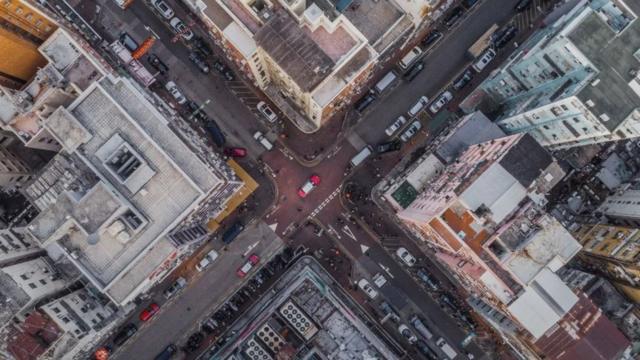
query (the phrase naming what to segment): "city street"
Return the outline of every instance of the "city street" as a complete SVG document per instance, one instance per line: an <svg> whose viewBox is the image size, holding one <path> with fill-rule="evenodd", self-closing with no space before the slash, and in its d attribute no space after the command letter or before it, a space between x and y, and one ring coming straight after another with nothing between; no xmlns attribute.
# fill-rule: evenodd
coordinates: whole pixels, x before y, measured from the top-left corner
<svg viewBox="0 0 640 360"><path fill-rule="evenodd" d="M421 132L396 153L385 155L378 161L369 161L356 170L349 170L349 160L366 145L374 145L385 140L384 129L399 115L405 113L422 94L432 99L472 62L466 51L492 24L503 25L513 19L516 0L484 0L477 4L424 55L425 70L411 82L404 81L380 98L366 111L353 129L348 130L343 140L330 147L328 156L311 168L286 147L286 139L278 139L277 129L270 129L255 109L255 102L263 97L255 93L237 75L235 80L227 81L216 71L203 75L188 58L189 51L145 1L136 1L124 12L110 0L98 0L99 6L91 0L72 0L71 4L100 35L110 43L126 32L139 42L154 34L159 38L151 49L170 69L166 75L159 75L154 91L169 102L173 102L164 89L164 83L173 79L188 98L203 106L206 113L217 122L227 137L227 145L245 147L276 183L276 198L264 217L263 234L257 249L267 259L281 247L281 241L266 240L268 231L277 240L276 234L293 244L305 244L310 238L298 229L310 219L317 221L348 257L360 275L369 277L382 272L389 282L381 293L398 311L406 313L418 308L443 337L457 348L468 333L417 283L412 274L393 253L400 246L404 246L443 283L448 283L447 278L430 259L391 222L388 215L372 204L347 207L342 197L346 179L360 185L368 198L372 187L394 167L402 157L410 155L431 133ZM244 260L241 255L251 241L246 230L223 257L203 275L192 279L188 288L150 323L144 326L116 356L122 359L151 357L167 343L183 344L186 338L197 326L201 316L218 305L242 283L230 275ZM256 129L265 132L270 140L278 140L276 148L267 152L252 136ZM191 25L196 33L205 36L183 7L168 0L178 16ZM321 182L302 199L297 190L313 175L319 176ZM472 341L465 349L481 359L485 352ZM537 18L527 11L527 18L518 17L517 25L526 27ZM477 74L469 87L476 85L490 72L488 67L482 74ZM430 128L431 117L421 113L424 128ZM325 131L321 135L335 140L337 134ZM223 58L219 50L208 40L218 59ZM206 136L200 124L194 121L191 125ZM153 70L144 58L143 63Z"/></svg>

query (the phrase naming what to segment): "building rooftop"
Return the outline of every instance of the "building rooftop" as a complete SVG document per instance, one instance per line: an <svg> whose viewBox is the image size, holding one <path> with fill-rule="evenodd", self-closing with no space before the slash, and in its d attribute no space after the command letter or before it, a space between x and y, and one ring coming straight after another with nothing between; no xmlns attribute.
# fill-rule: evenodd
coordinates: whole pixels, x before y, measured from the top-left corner
<svg viewBox="0 0 640 360"><path fill-rule="evenodd" d="M314 88L330 73L335 63L310 36L308 32L304 31L291 15L285 11L277 11L255 35L255 40L300 87L303 91L307 92Z"/></svg>
<svg viewBox="0 0 640 360"><path fill-rule="evenodd" d="M105 78L98 83L91 85L69 109L58 109L45 125L64 147L70 155L58 155L30 185L25 188L25 192L41 211L29 226L30 231L44 247L56 242L80 266L83 272L103 291L107 287L113 300L122 301L127 292L121 289L133 289L173 251L163 237L210 195L226 197L224 185L229 179L226 171L214 171L212 166L201 161L167 125L165 118L126 80Z"/></svg>
<svg viewBox="0 0 640 360"><path fill-rule="evenodd" d="M6 340L1 342L5 343L7 350L16 360L31 360L36 359L44 353L62 334L62 330L46 315L38 311L34 311L19 325L10 325Z"/></svg>
<svg viewBox="0 0 640 360"><path fill-rule="evenodd" d="M622 32L618 33L607 23L601 17L604 12L599 13L593 12L584 18L580 23L568 36L571 41L595 66L598 71L590 86L584 86L578 95L584 101L591 100L595 105L591 110L596 116L607 115L610 120L602 123L612 132L635 109L640 107L640 95L629 86L635 75L630 74L630 70L640 69L640 62L635 53L640 46L640 23L636 21L630 22ZM609 18L610 23L614 23L613 19ZM596 86L593 82L600 81Z"/></svg>
<svg viewBox="0 0 640 360"><path fill-rule="evenodd" d="M459 121L455 128L450 131L449 135L445 138L434 152L443 162L450 163L471 145L492 140L505 136L505 133L494 123L489 119L480 111L475 112L467 115Z"/></svg>
<svg viewBox="0 0 640 360"><path fill-rule="evenodd" d="M411 22L403 12L392 0L371 1L367 0L352 0L349 6L345 7L343 14L365 37L377 52L381 53L400 36L403 32L407 30L412 26Z"/></svg>
<svg viewBox="0 0 640 360"><path fill-rule="evenodd" d="M397 355L388 348L387 340L379 337L365 322L359 309L342 289L335 287L335 283L316 261L309 257L304 257L295 264L274 284L272 295L263 298L233 324L236 335L221 349L211 355L211 359L228 359L230 354L242 352L248 354L260 351L264 352L264 359L276 359L286 354L291 358L304 353L305 358L350 359L398 359Z"/></svg>

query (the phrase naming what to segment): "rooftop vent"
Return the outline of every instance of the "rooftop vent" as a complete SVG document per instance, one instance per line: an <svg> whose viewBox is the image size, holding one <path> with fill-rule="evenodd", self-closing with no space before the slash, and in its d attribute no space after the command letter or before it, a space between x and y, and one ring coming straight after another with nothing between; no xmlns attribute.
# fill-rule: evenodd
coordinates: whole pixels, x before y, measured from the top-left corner
<svg viewBox="0 0 640 360"><path fill-rule="evenodd" d="M280 313L289 324L299 333L307 340L314 336L317 333L318 329L315 325L292 301L288 301L288 302L280 308Z"/></svg>

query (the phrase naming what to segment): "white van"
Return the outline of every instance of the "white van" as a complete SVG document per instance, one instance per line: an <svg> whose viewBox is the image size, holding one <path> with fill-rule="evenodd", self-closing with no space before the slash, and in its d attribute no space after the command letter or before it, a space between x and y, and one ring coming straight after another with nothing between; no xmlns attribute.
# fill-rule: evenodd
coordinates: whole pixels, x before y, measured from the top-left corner
<svg viewBox="0 0 640 360"><path fill-rule="evenodd" d="M415 104L409 109L408 113L410 117L414 117L415 116L429 104L429 99L425 96L421 96Z"/></svg>
<svg viewBox="0 0 640 360"><path fill-rule="evenodd" d="M398 64L401 68L405 70L409 68L418 58L422 52L421 48L417 46L412 49L402 58Z"/></svg>
<svg viewBox="0 0 640 360"><path fill-rule="evenodd" d="M478 58L476 62L474 62L472 66L475 71L479 73L480 72L495 58L496 54L496 53L492 48L488 49Z"/></svg>
<svg viewBox="0 0 640 360"><path fill-rule="evenodd" d="M362 163L362 162L372 154L373 150L371 146L367 146L364 148L356 155L351 159L350 163L352 167L355 167Z"/></svg>
<svg viewBox="0 0 640 360"><path fill-rule="evenodd" d="M397 74L393 71L389 71L381 80L377 82L374 88L377 93L379 94L383 92L385 90L397 79Z"/></svg>

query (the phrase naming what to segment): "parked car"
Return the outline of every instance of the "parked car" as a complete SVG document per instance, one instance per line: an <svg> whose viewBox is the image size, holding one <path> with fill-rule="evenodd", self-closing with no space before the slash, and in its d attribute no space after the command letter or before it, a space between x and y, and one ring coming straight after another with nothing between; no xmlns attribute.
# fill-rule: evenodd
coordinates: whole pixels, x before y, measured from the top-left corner
<svg viewBox="0 0 640 360"><path fill-rule="evenodd" d="M152 0L151 3L156 10L166 19L168 20L174 17L175 14L171 7L162 0Z"/></svg>
<svg viewBox="0 0 640 360"><path fill-rule="evenodd" d="M410 267L414 266L416 262L416 258L405 248L403 247L399 247L396 252L397 256L408 266Z"/></svg>
<svg viewBox="0 0 640 360"><path fill-rule="evenodd" d="M166 74L169 70L168 66L158 58L158 56L154 54L150 54L147 58L147 60L152 67L162 74Z"/></svg>
<svg viewBox="0 0 640 360"><path fill-rule="evenodd" d="M178 349L174 344L169 344L166 348L153 359L156 360L168 360L172 358L175 353L177 353Z"/></svg>
<svg viewBox="0 0 640 360"><path fill-rule="evenodd" d="M197 36L193 39L192 43L195 48L199 51L206 56L210 56L214 54L211 48L204 38Z"/></svg>
<svg viewBox="0 0 640 360"><path fill-rule="evenodd" d="M228 67L218 60L214 62L213 66L218 72L224 76L227 81L233 81L235 78L234 74L228 68Z"/></svg>
<svg viewBox="0 0 640 360"><path fill-rule="evenodd" d="M424 68L424 62L420 61L416 63L404 74L405 79L410 82L416 78Z"/></svg>
<svg viewBox="0 0 640 360"><path fill-rule="evenodd" d="M166 83L165 87L168 92L173 96L177 103L181 105L186 103L187 99L186 98L178 88L175 82L171 81L170 81Z"/></svg>
<svg viewBox="0 0 640 360"><path fill-rule="evenodd" d="M298 195L302 198L304 198L313 190L320 184L320 178L318 175L314 174L309 177L309 178L297 191Z"/></svg>
<svg viewBox="0 0 640 360"><path fill-rule="evenodd" d="M422 268L419 268L416 273L419 279L432 290L436 291L440 289L439 282L431 275L429 273L426 269Z"/></svg>
<svg viewBox="0 0 640 360"><path fill-rule="evenodd" d="M215 250L211 250L204 256L198 264L196 264L195 268L200 272L204 271L208 266L216 260L219 256L218 252Z"/></svg>
<svg viewBox="0 0 640 360"><path fill-rule="evenodd" d="M276 122L278 118L274 111L263 101L260 101L256 106L259 112L271 123L272 123Z"/></svg>
<svg viewBox="0 0 640 360"><path fill-rule="evenodd" d="M472 64L472 68L477 72L479 73L495 58L496 54L496 53L493 49L489 48Z"/></svg>
<svg viewBox="0 0 640 360"><path fill-rule="evenodd" d="M449 15L445 18L444 22L445 26L449 27L449 28L456 24L462 17L464 11L462 7L458 6L449 12Z"/></svg>
<svg viewBox="0 0 640 360"><path fill-rule="evenodd" d="M467 69L457 78L453 81L452 86L454 89L459 91L469 84L473 77L473 72L469 69Z"/></svg>
<svg viewBox="0 0 640 360"><path fill-rule="evenodd" d="M409 140L420 130L422 126L420 122L416 120L404 131L400 137L400 138L403 142L407 142Z"/></svg>
<svg viewBox="0 0 640 360"><path fill-rule="evenodd" d="M193 32L184 24L184 22L177 17L175 17L171 19L170 24L174 31L178 34L184 39L188 41L192 39L194 36Z"/></svg>
<svg viewBox="0 0 640 360"><path fill-rule="evenodd" d="M516 4L515 9L518 12L522 12L530 7L532 0L522 0Z"/></svg>
<svg viewBox="0 0 640 360"><path fill-rule="evenodd" d="M429 108L430 112L433 114L435 114L441 110L447 103L453 99L453 94L449 91L445 91L437 97L435 101L433 102Z"/></svg>
<svg viewBox="0 0 640 360"><path fill-rule="evenodd" d="M408 113L410 117L414 117L421 111L429 104L429 99L425 96L421 96L417 101L408 111Z"/></svg>
<svg viewBox="0 0 640 360"><path fill-rule="evenodd" d="M237 270L236 273L240 278L244 278L251 270L254 266L258 264L260 260L259 256L255 254L251 254L253 255L249 256L248 261Z"/></svg>
<svg viewBox="0 0 640 360"><path fill-rule="evenodd" d="M160 308L158 304L154 303L152 303L140 313L139 318L142 321L147 321L152 317L158 312Z"/></svg>
<svg viewBox="0 0 640 360"><path fill-rule="evenodd" d="M382 143L376 146L376 152L379 154L383 154L400 150L402 145L402 142L398 140Z"/></svg>
<svg viewBox="0 0 640 360"><path fill-rule="evenodd" d="M115 335L113 339L113 343L118 346L121 346L137 332L137 326L134 324L131 323L127 324Z"/></svg>
<svg viewBox="0 0 640 360"><path fill-rule="evenodd" d="M425 49L429 48L432 45L439 39L441 38L443 34L440 31L436 30L432 30L430 33L425 36L421 42L422 47Z"/></svg>
<svg viewBox="0 0 640 360"><path fill-rule="evenodd" d="M414 344L418 339L409 328L408 326L404 324L400 324L398 328L399 333L411 344Z"/></svg>
<svg viewBox="0 0 640 360"><path fill-rule="evenodd" d="M427 340L430 340L433 336L433 334L431 330L427 325L425 321L416 314L415 314L410 318L410 322L417 332Z"/></svg>
<svg viewBox="0 0 640 360"><path fill-rule="evenodd" d="M212 140L217 146L221 147L225 144L226 140L226 139L223 132L222 131L215 122L215 121L209 119L205 124L205 129L209 134L211 136Z"/></svg>
<svg viewBox="0 0 640 360"><path fill-rule="evenodd" d="M385 129L385 134L386 132L387 136L391 136L397 131L405 124L407 123L407 118L402 115L401 115L390 125Z"/></svg>
<svg viewBox="0 0 640 360"><path fill-rule="evenodd" d="M222 242L226 245L230 244L244 229L244 225L240 222L236 222L227 230L223 233L222 238Z"/></svg>
<svg viewBox="0 0 640 360"><path fill-rule="evenodd" d="M191 51L189 55L189 59L197 66L200 71L206 74L209 73L209 66L208 66L206 61L202 55L197 52L193 51Z"/></svg>
<svg viewBox="0 0 640 360"><path fill-rule="evenodd" d="M231 157L240 158L244 157L247 155L247 151L245 148L239 147L228 147L223 150L224 155Z"/></svg>
<svg viewBox="0 0 640 360"><path fill-rule="evenodd" d="M119 38L120 43L121 43L131 52L135 51L139 46L138 42L130 36L127 32L122 32Z"/></svg>
<svg viewBox="0 0 640 360"><path fill-rule="evenodd" d="M361 279L358 283L358 285L365 293L369 298L374 299L377 297L378 293L370 284L366 279Z"/></svg>
<svg viewBox="0 0 640 360"><path fill-rule="evenodd" d="M437 354L428 346L426 342L422 340L418 340L415 345L419 352L428 359L431 360L438 360L439 358Z"/></svg>
<svg viewBox="0 0 640 360"><path fill-rule="evenodd" d="M509 25L494 34L493 41L493 45L498 49L502 48L508 44L516 35L518 29L513 25Z"/></svg>
<svg viewBox="0 0 640 360"><path fill-rule="evenodd" d="M376 98L374 94L372 93L367 93L367 94L354 103L354 107L357 111L361 113L369 106L374 102Z"/></svg>
<svg viewBox="0 0 640 360"><path fill-rule="evenodd" d="M169 299L174 296L179 292L185 287L186 287L187 283L186 279L182 277L179 277L170 287L166 289L163 293L166 299Z"/></svg>

